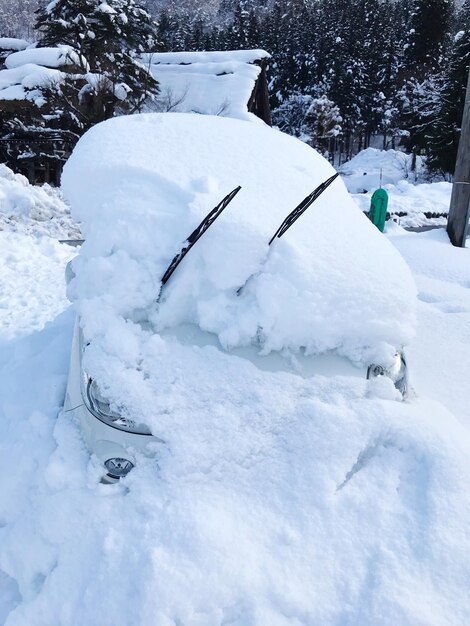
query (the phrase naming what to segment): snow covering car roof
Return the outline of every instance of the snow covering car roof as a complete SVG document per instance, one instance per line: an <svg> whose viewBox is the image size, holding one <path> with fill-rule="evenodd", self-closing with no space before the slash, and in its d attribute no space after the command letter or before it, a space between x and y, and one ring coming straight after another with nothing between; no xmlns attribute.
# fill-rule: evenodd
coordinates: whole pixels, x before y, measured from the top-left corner
<svg viewBox="0 0 470 626"><path fill-rule="evenodd" d="M142 315L152 321L157 329L191 322L216 335L225 348L259 343L264 351L305 348L310 354L334 350L356 361L384 360L411 339L414 333L415 289L409 270L398 253L357 208L340 180L336 180L290 230L268 249L268 242L288 213L321 182L335 173L331 165L313 149L296 139L266 126L228 118L175 113L123 116L95 126L80 139L63 172L63 191L71 202L73 215L81 221L86 241L75 267L77 278L71 286L71 296L79 301L85 335L106 330L108 316L119 315L129 320ZM161 277L186 238L209 211L238 184L243 189L180 265L157 303ZM102 303L99 315L92 303Z"/></svg>

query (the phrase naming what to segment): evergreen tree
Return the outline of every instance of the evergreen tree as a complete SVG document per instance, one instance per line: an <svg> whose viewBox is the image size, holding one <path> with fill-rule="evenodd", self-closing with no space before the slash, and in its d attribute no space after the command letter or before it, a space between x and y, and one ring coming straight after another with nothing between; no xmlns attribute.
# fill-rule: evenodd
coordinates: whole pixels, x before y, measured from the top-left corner
<svg viewBox="0 0 470 626"><path fill-rule="evenodd" d="M334 142L342 135L342 118L340 114L339 107L325 96L317 98L313 98L305 118L305 125L312 139L310 141L311 145L327 157L334 152Z"/></svg>
<svg viewBox="0 0 470 626"><path fill-rule="evenodd" d="M312 103L313 97L308 95L297 93L292 94L273 111L273 123L283 131L299 138L305 141L311 141L312 137L311 130L306 122L306 118Z"/></svg>
<svg viewBox="0 0 470 626"><path fill-rule="evenodd" d="M270 90L274 122L285 130L314 143L321 142L322 131L310 107L313 101L322 102L323 97L338 108L341 119L341 133L338 137L348 155L368 145L373 134L383 133L383 147L402 139L407 149L416 153L430 153L430 139L432 132L437 146L436 129L441 128L443 138L451 127L453 134L460 122L450 122L450 114L444 111L443 98L456 101L455 92L445 91L443 85L452 83L450 67L457 73L467 35L452 46L449 36L454 0L223 0L218 3L219 12L212 20L181 9L172 11L174 34L170 49L202 49L264 48L273 55L270 65ZM447 79L443 78L443 69L447 67L449 49L452 56ZM437 124L436 117L439 110L442 121Z"/></svg>
<svg viewBox="0 0 470 626"><path fill-rule="evenodd" d="M70 45L79 55L81 74L93 73L96 79L83 84L75 78L66 82L63 87L64 100L72 102L78 112L84 113L84 122L87 126L117 114L137 111L145 100L158 94L158 85L149 72L138 60L137 55L146 51L154 51L157 47L156 26L147 12L132 0L110 0L106 3L99 0L55 0L37 11L36 29L42 34L40 46Z"/></svg>
<svg viewBox="0 0 470 626"><path fill-rule="evenodd" d="M34 12L37 7L37 0L5 0L0 3L0 37L13 37L24 38L29 41L33 39L33 34Z"/></svg>
<svg viewBox="0 0 470 626"><path fill-rule="evenodd" d="M458 31L454 37L449 64L444 76L443 84L438 97L438 103L433 125L429 134L428 157L428 165L433 169L449 174L453 174L455 167L466 92L467 79L470 65L470 0L466 0L459 12L457 20Z"/></svg>
<svg viewBox="0 0 470 626"><path fill-rule="evenodd" d="M454 4L453 0L414 0L410 21L409 38L407 49L407 57L408 63L414 70L416 79L421 80L442 67L443 56L446 46L449 42L448 38L452 21Z"/></svg>

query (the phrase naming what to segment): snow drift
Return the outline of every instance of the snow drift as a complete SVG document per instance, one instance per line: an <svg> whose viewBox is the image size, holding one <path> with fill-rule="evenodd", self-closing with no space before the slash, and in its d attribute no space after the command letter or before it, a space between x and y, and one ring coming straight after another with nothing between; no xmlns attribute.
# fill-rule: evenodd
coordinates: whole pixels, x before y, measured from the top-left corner
<svg viewBox="0 0 470 626"><path fill-rule="evenodd" d="M37 236L45 235L59 239L79 239L81 235L78 225L74 223L70 215L70 210L61 197L60 192L49 185L35 186L30 184L25 176L15 173L5 165L0 164L0 231L5 230Z"/></svg>
<svg viewBox="0 0 470 626"><path fill-rule="evenodd" d="M467 626L470 621L469 455L470 434L442 405L428 401L395 402L392 383L334 376L305 379L293 374L268 372L213 346L184 346L169 337L145 330L134 321L154 315L156 325L175 323L154 305L162 269L174 253L174 248L226 190L216 158L237 174L244 166L231 160L213 138L207 141L218 150L207 171L197 164L197 154L181 150L167 166L169 144L155 132L153 152L147 153L149 133L159 129L157 121L139 118L108 123L105 127L130 152L112 155L112 136L100 145L102 126L82 142L66 173L67 189L77 201L77 212L86 218L87 242L75 265L78 274L72 289L88 335L93 338L88 360L117 399L123 398L165 439L154 460L139 458L137 466L120 485L106 486L99 483L102 469L85 449L70 412L58 414L64 395L73 320L72 310L59 316L42 330L5 342L0 351L0 472L4 479L0 493L0 620L7 626L176 626L444 626ZM184 261L161 302L167 309L171 297L177 314L197 321L200 302L221 294L220 314L227 317L224 301L236 298L223 281L239 284L253 268L271 279L259 260L266 254L266 238L259 244L259 234L271 236L280 214L277 197L269 195L270 204L232 204ZM307 155L296 160L290 139L283 147L283 185L303 184L293 196L279 198L292 204L332 170L321 159ZM338 184L325 204L314 206L277 246L276 259L282 251L296 271L291 283L298 288L301 265L291 260L306 228L312 236L315 210L341 212L343 188ZM444 278L457 278L466 292L469 283L465 252L449 246ZM4 262L27 271L33 252L17 237L11 237ZM262 203L268 179L283 194L283 186L276 179L282 168L252 176L251 194ZM400 245L412 261L435 258L438 247L426 248L417 235ZM435 358L435 371L450 361L437 358L432 336L427 341L426 361ZM257 148L258 160L268 164L275 140ZM67 259L51 251L44 255L54 269ZM125 124L129 122L144 154L133 148ZM333 240L335 249L352 248L349 238ZM384 252L408 281L398 256ZM173 151L190 143L175 133ZM37 277L45 292L50 281L46 270ZM59 310L58 294L49 307L52 318ZM23 282L26 302L32 294L30 282ZM466 369L454 376L464 389ZM352 206L353 220L366 219ZM248 142L237 123L242 148ZM244 297L256 300L252 285ZM238 261L241 274L229 274ZM190 163L195 172L186 172L184 162ZM290 302L275 303L275 312ZM154 170L166 166L167 176ZM318 170L303 171L313 163ZM230 260L241 249L245 255Z"/></svg>

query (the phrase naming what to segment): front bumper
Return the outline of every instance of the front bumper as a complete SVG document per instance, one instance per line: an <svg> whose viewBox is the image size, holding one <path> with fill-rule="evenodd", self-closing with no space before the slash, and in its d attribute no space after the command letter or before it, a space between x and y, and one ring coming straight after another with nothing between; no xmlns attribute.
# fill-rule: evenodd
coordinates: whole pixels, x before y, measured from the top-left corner
<svg viewBox="0 0 470 626"><path fill-rule="evenodd" d="M163 443L160 439L151 435L131 433L106 424L94 416L88 409L84 402L81 389L82 365L82 357L83 349L79 325L77 317L75 325L73 338L69 372L64 407L65 412L73 415L80 425L82 436L89 451L97 457L103 465L105 473L103 482L116 482L121 477L117 475L122 471L124 476L124 462L130 463L132 468L136 463L135 453L139 453L148 456L154 456L155 446L148 444Z"/></svg>

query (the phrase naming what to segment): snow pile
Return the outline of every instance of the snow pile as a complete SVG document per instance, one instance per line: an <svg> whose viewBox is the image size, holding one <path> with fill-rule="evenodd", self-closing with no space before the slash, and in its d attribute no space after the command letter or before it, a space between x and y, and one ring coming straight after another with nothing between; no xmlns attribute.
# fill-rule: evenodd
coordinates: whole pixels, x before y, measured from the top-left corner
<svg viewBox="0 0 470 626"><path fill-rule="evenodd" d="M380 150L373 148L367 148L359 153L349 161L343 164L339 169L348 190L352 193L362 193L368 191L373 191L380 186L381 176L382 173L382 186L389 184L395 184L411 175L411 168L412 156L403 152L395 150ZM421 157L417 158L417 167L420 171L423 166Z"/></svg>
<svg viewBox="0 0 470 626"><path fill-rule="evenodd" d="M213 115L219 115L241 119L256 120L256 116L247 112L247 105L261 70L255 63L270 56L262 50L242 50L240 51L210 52L189 52L159 53L143 55L143 62L160 84L160 94L156 104L159 110L166 111L190 112Z"/></svg>
<svg viewBox="0 0 470 626"><path fill-rule="evenodd" d="M268 248L269 240L288 213L321 182L333 174L331 166L313 150L296 139L263 126L226 118L180 114L159 114L115 119L94 127L80 141L63 172L63 190L71 202L73 214L82 223L86 241L75 267L77 275L71 293L78 303L87 337L103 333L119 319L150 318L159 329L189 322L215 334L226 348L257 343L264 351L305 348L310 354L334 349L356 361L388 357L397 347L408 344L414 332L414 286L406 265L389 244L355 206L340 180L335 181L285 236ZM157 307L161 276L184 241L210 209L237 185L243 186L235 200L188 256L165 288Z"/></svg>
<svg viewBox="0 0 470 626"><path fill-rule="evenodd" d="M404 227L417 227L425 225L446 225L452 190L452 184L447 182L423 183L414 185L405 180L401 180L395 185L383 185L389 196L388 209L392 219ZM365 212L369 211L371 199L373 191L366 194L353 194L353 198L361 209Z"/></svg>
<svg viewBox="0 0 470 626"><path fill-rule="evenodd" d="M77 252L69 246L62 245L47 237L40 238L28 236L21 232L0 232L0 265L2 269L0 275L0 347L5 340L43 328L46 322L53 318L67 306L64 281L64 266ZM46 233L38 230L35 235ZM11 223L3 226L9 229Z"/></svg>
<svg viewBox="0 0 470 626"><path fill-rule="evenodd" d="M31 185L25 177L19 174L14 174L6 165L0 164L0 230L31 234L35 236L47 236L59 239L77 239L81 237L78 225L72 220L69 209L62 199L59 192L46 184L40 187Z"/></svg>
<svg viewBox="0 0 470 626"><path fill-rule="evenodd" d="M446 225L452 189L452 184L447 182L424 183L412 182L412 177L419 177L419 173L424 170L423 160L418 156L417 163L417 172L411 172L411 164L412 156L395 150L384 151L368 148L357 155L350 161L341 166L339 170L348 189L363 212L369 212L373 192L381 186L387 191L389 197L388 212L392 219L404 227L418 227L424 225Z"/></svg>
<svg viewBox="0 0 470 626"><path fill-rule="evenodd" d="M96 128L82 140L66 172L67 187L77 200L77 211L87 216L87 242L75 265L78 306L94 346L87 354L88 365L97 368L104 355L116 401L123 399L165 439L153 460L143 458L120 485L100 485L101 467L86 451L71 413L61 413L74 317L71 310L52 319L65 305L62 291L32 305L36 287L46 293L60 263L62 247L50 242L43 249L44 269L23 280L32 261L40 257L39 242L17 235L5 236L3 265L11 268L2 287L12 290L21 273L14 309L24 302L50 322L44 329L3 343L0 352L0 472L4 479L0 493L0 622L8 626L94 625L133 626L303 626L348 624L366 626L467 626L470 621L469 455L470 434L443 405L424 399L396 403L392 383L334 376L304 379L290 372L267 372L214 346L183 345L169 335L152 333L116 313L119 300L122 314L145 320L150 292L159 287L158 273L175 251L169 246L185 236L228 182L223 173L230 166L249 193L244 203L231 205L183 261L162 296L162 306L177 298L194 309L215 290L214 279L233 278L238 263L241 281L248 270L259 269L259 234L269 235L281 212L274 194L291 206L305 191L306 179L326 177L332 170L306 147L257 125L249 127L258 150L250 157L242 121L218 120L199 128L196 116L191 137L194 152L182 149L171 159L170 145L183 148L190 129L183 114L166 126L155 117L116 120ZM282 254L293 269L292 290L299 288L299 267L291 260L295 252L304 259L303 232L310 236L312 247L322 244L314 234L331 213L347 223L348 234L334 229L332 248L339 252L370 244L372 267L386 256L406 281L386 238L353 224L367 224L338 181L278 244L275 256ZM414 235L396 228L393 240L427 281L454 281L447 287L470 291L468 251L445 246L440 234ZM462 407L468 402L468 367L447 367L458 344L463 355L470 314L447 311L448 354L435 354L435 340L440 341L434 317L419 317L428 323L419 353L412 353L421 386L431 365L432 376L441 364L446 381L455 378ZM446 304L430 298L435 282L420 288L420 308ZM103 149L89 165L87 185L79 173L96 140ZM333 262L330 256L315 278L314 289L324 295L323 277ZM241 146L232 161L214 137L234 150L232 130ZM214 152L212 161L197 141L198 129ZM265 166L253 172L244 170L242 156ZM361 252L350 258L362 276ZM275 163L280 149L284 157L282 177ZM329 280L342 287L338 266ZM87 210L84 194L98 202ZM291 306L285 297L271 309ZM114 153L108 132L115 131ZM454 314L454 334L448 331Z"/></svg>
<svg viewBox="0 0 470 626"><path fill-rule="evenodd" d="M380 399L372 390L343 378L304 381L294 376L278 377L257 371L242 361L216 352L192 350L186 355L169 355L177 365L166 389L166 402L153 408L169 439L155 462L141 460L122 485L100 486L98 469L83 447L78 429L68 414L57 415L63 397L72 322L66 314L42 331L11 343L0 352L0 471L6 478L0 494L0 614L8 615L4 626L111 624L115 626L191 624L201 626L331 625L338 624L401 626L466 626L470 618L469 583L469 435L443 406L424 401L406 404ZM197 384L191 412L181 412L179 397ZM147 346L157 354L157 340Z"/></svg>

